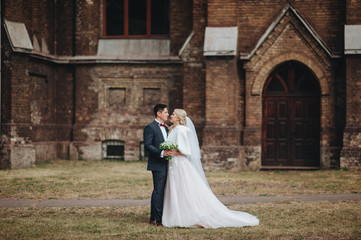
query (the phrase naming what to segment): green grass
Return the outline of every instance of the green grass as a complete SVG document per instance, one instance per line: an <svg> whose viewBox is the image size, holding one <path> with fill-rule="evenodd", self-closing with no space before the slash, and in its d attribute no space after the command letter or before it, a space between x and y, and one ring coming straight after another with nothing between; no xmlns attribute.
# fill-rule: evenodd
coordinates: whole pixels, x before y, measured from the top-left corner
<svg viewBox="0 0 361 240"><path fill-rule="evenodd" d="M146 170L146 162L86 161L73 161L59 160L37 165L33 168L16 170L0 170L0 197L7 198L53 199L60 198L110 198L143 199L149 198L152 190L152 180L151 173ZM356 193L361 191L361 172L334 170L321 170L319 171L251 171L229 172L205 172L211 187L216 195L229 196L239 195L256 196L264 196L298 194L343 193Z"/></svg>
<svg viewBox="0 0 361 240"><path fill-rule="evenodd" d="M272 203L244 204L234 204L227 206L234 210L246 211L260 218L260 225L255 227L211 229L197 228L193 229L171 228L171 229L148 225L150 206L128 207L58 208L0 208L0 239L195 239L199 240L206 239L361 239L361 205L359 201L317 202L298 202L283 201ZM37 165L33 168L17 170L0 170L0 198L67 199L83 197L88 198L110 198L149 199L152 189L151 173L146 170L146 162L83 161L71 161L59 160ZM343 193L355 193L361 190L361 173L341 170L323 170L321 171L263 171L217 172L206 172L207 177L212 188L216 195L229 196L271 196L296 194Z"/></svg>
<svg viewBox="0 0 361 240"><path fill-rule="evenodd" d="M335 239L360 239L361 233L361 203L348 201L346 202L316 202L312 203L298 202L266 203L261 204L231 205L230 209L245 211L256 215L260 220L260 225L255 227L210 229L197 228L191 229L155 227L148 224L149 214L149 207L83 208L51 208L33 209L29 208L17 209L0 209L0 239L195 239L199 240L206 239Z"/></svg>

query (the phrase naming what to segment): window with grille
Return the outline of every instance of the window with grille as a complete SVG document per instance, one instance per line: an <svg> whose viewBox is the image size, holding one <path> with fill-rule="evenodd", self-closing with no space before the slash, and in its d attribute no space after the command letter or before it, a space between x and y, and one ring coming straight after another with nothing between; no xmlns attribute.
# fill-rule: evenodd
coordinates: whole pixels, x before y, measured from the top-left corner
<svg viewBox="0 0 361 240"><path fill-rule="evenodd" d="M102 146L103 158L105 159L124 160L124 143L123 141L115 140L106 140L108 141L103 141Z"/></svg>
<svg viewBox="0 0 361 240"><path fill-rule="evenodd" d="M104 15L105 17L104 37L121 37L125 38L148 37L167 37L169 33L169 0L104 0Z"/></svg>

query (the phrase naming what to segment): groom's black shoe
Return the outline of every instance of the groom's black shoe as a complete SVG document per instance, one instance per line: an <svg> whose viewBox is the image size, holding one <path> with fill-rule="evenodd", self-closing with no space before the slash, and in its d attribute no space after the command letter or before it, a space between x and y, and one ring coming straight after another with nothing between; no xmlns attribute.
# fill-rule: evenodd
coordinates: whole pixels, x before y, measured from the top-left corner
<svg viewBox="0 0 361 240"><path fill-rule="evenodd" d="M163 226L162 223L154 220L150 220L149 223L149 224L157 226Z"/></svg>

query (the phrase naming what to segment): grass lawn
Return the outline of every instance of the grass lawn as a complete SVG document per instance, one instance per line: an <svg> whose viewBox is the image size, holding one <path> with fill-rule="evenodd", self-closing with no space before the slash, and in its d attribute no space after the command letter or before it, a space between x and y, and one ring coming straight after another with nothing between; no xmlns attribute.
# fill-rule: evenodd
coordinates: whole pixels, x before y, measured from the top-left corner
<svg viewBox="0 0 361 240"><path fill-rule="evenodd" d="M156 227L148 224L149 214L149 207L86 208L48 208L34 209L30 208L10 209L0 209L0 239L198 239L277 239L361 239L361 203L348 201L346 202L289 202L254 204L238 205L230 205L230 209L245 211L255 215L260 219L260 225L255 227L210 229L197 228L189 229Z"/></svg>
<svg viewBox="0 0 361 240"><path fill-rule="evenodd" d="M214 229L189 229L156 227L148 224L150 206L128 207L60 208L0 208L0 239L361 239L361 203L357 201L317 202L295 202L283 201L274 203L241 204L230 204L229 208L251 213L260 219L260 225L255 227ZM149 198L152 190L151 172L146 171L146 162L80 161L69 161L59 160L44 164L37 164L35 168L8 171L4 170L0 171L0 198L64 199L75 198L121 198L138 199ZM222 172L206 172L207 177L212 188L216 195L229 196L252 196L333 193L355 193L361 190L361 172L334 170L321 171L258 171Z"/></svg>
<svg viewBox="0 0 361 240"><path fill-rule="evenodd" d="M113 198L136 199L150 199L152 188L152 181L151 172L146 171L146 162L88 161L73 161L59 160L44 164L37 164L35 168L15 170L0 170L0 198L9 198L53 199L62 198ZM206 175L212 189L216 195L223 196L256 196L302 194L337 193L356 193L361 191L361 172L334 170L321 170L319 171L256 171L224 172L207 172Z"/></svg>

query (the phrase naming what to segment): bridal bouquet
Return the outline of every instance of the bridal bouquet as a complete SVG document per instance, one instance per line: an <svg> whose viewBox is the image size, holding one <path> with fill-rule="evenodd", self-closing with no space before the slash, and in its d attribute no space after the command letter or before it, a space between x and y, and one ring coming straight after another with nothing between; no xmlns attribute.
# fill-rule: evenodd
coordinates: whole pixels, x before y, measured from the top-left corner
<svg viewBox="0 0 361 240"><path fill-rule="evenodd" d="M160 149L163 150L176 150L178 149L178 145L175 143L170 141L166 141L160 144ZM169 157L165 157L165 160L171 160L172 158L172 156L167 156Z"/></svg>

